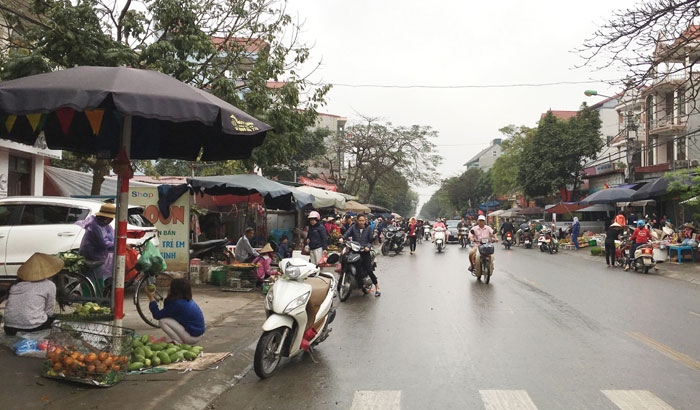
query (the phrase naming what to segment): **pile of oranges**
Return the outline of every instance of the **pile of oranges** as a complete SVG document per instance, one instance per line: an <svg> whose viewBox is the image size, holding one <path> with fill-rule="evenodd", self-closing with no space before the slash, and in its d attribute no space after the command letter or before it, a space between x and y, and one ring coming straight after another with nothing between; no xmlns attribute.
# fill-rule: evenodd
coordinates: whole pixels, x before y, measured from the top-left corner
<svg viewBox="0 0 700 410"><path fill-rule="evenodd" d="M90 353L84 354L75 349L56 347L49 347L47 354L47 365L49 368L47 372L52 376L62 375L66 377L72 377L97 379L101 379L103 375L112 372L118 372L126 370L129 360L128 356L119 356L106 352Z"/></svg>

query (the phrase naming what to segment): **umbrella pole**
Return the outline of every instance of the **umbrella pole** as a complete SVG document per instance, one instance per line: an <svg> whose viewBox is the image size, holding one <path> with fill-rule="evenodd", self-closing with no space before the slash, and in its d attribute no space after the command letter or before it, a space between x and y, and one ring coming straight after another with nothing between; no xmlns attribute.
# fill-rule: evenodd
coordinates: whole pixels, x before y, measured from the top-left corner
<svg viewBox="0 0 700 410"><path fill-rule="evenodd" d="M125 262L127 231L128 203L129 178L119 174L118 181L119 191L117 195L117 231L115 235L117 239L113 293L114 318L117 326L121 326L121 323L124 316L124 287L126 266ZM130 152L132 123L132 115L127 115L124 119L121 136L120 143L121 148L125 150L128 156Z"/></svg>

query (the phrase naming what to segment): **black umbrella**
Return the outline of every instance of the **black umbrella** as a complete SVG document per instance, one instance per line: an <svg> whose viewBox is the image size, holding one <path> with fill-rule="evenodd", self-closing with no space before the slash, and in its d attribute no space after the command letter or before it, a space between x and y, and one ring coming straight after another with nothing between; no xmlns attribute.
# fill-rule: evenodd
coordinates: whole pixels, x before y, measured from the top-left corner
<svg viewBox="0 0 700 410"><path fill-rule="evenodd" d="M658 178L646 184L636 192L632 197L633 200L643 200L662 196L668 193L668 188L671 181L679 181L685 185L690 186L692 182L692 176L683 175L681 176L675 176L671 178L663 177Z"/></svg>
<svg viewBox="0 0 700 410"><path fill-rule="evenodd" d="M26 77L0 83L0 137L33 145L42 131L49 148L94 154L101 158L115 158L114 167L119 177L116 260L114 283L114 314L117 321L123 317L123 308L126 236L129 179L133 176L129 166L129 159L147 159L170 158L195 160L201 152L203 160L239 159L249 157L253 148L262 144L265 133L270 127L207 92L197 89L158 72L120 67L77 67L71 69Z"/></svg>
<svg viewBox="0 0 700 410"><path fill-rule="evenodd" d="M608 188L596 192L588 196L578 203L584 205L616 203L617 202L632 202L632 196L635 192L634 190L626 188Z"/></svg>
<svg viewBox="0 0 700 410"><path fill-rule="evenodd" d="M0 129L2 138L33 145L39 133L43 131L49 148L96 154L104 158L114 158L121 147L120 138L124 118L132 115L130 159L149 159L168 158L196 160L202 150L202 160L215 160L248 158L253 148L262 144L265 134L271 127L207 92L197 89L160 72L120 67L91 67L85 66L12 80L0 83L0 113L4 120Z"/></svg>

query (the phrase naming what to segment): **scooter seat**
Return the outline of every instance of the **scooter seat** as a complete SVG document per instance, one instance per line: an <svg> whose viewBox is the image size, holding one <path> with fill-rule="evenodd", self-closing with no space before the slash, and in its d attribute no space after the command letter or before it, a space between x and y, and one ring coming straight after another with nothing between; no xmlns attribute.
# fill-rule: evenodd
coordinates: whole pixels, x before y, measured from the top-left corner
<svg viewBox="0 0 700 410"><path fill-rule="evenodd" d="M330 280L325 280L319 277L313 277L305 280L305 283L312 286L311 294L306 306L307 319L306 330L307 330L313 326L318 312L330 289Z"/></svg>
<svg viewBox="0 0 700 410"><path fill-rule="evenodd" d="M197 250L212 247L225 245L228 241L227 239L214 239L216 240L212 240L194 243L194 242L190 244L190 249L193 250Z"/></svg>

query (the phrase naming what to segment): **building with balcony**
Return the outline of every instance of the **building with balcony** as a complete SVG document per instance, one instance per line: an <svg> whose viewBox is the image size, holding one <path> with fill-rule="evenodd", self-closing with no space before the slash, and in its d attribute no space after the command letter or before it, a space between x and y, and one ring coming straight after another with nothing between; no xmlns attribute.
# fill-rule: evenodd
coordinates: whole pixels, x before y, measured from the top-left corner
<svg viewBox="0 0 700 410"><path fill-rule="evenodd" d="M317 178L323 183L337 185L342 184L342 180L347 176L347 168L345 165L345 155L333 142L334 139L345 134L345 129L347 122L347 118L341 116L319 112L314 129L325 129L330 131L324 142L326 146L326 155L311 162L309 168L309 176Z"/></svg>
<svg viewBox="0 0 700 410"><path fill-rule="evenodd" d="M682 40L665 41L660 39L654 53L654 65L651 71L651 85L643 90L641 97L642 108L640 130L642 134L641 149L642 166L635 169L636 180L662 175L666 171L686 168L697 166L700 155L700 151L696 142L700 133L700 113L697 106L700 76L694 63L700 59L700 26L691 26L681 35Z"/></svg>

